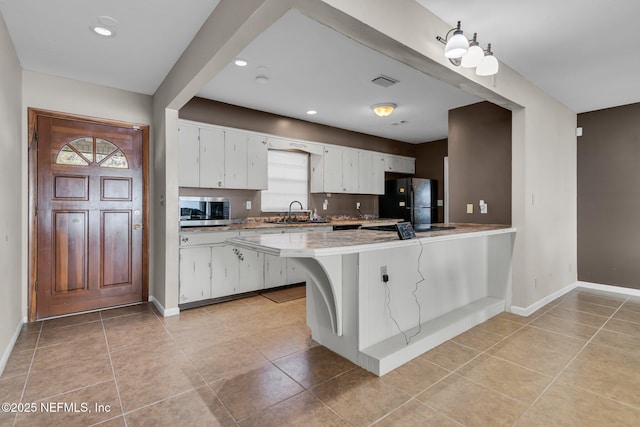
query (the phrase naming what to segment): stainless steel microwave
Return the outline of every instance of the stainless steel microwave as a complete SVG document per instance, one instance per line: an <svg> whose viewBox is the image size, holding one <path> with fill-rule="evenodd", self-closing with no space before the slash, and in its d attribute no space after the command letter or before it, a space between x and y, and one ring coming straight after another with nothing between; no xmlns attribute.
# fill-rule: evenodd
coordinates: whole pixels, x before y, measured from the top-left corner
<svg viewBox="0 0 640 427"><path fill-rule="evenodd" d="M197 226L214 226L231 224L230 211L230 202L228 198L218 197L193 197L179 196L180 218L180 226L184 227Z"/></svg>

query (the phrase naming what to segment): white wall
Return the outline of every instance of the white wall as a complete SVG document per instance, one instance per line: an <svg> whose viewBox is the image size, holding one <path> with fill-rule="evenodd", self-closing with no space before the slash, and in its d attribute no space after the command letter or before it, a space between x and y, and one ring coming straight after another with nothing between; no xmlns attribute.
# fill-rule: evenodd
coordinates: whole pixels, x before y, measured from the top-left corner
<svg viewBox="0 0 640 427"><path fill-rule="evenodd" d="M22 147L23 169L21 173L22 179L22 209L26 214L28 206L27 161L28 157L26 140L27 136L27 108L34 108L111 120L147 125L151 125L152 103L151 96L101 86L25 70L22 74L22 128L23 132ZM25 244L22 253L23 257L22 266L22 314L27 317L28 263L28 250ZM23 217L22 230L22 241L27 243L28 235L28 219L25 213ZM149 293L153 296L153 285L152 267L154 260L150 257L150 264ZM153 158L152 134L150 136L149 156ZM149 247L153 245L153 233L150 233ZM150 211L150 221L153 221L153 212Z"/></svg>
<svg viewBox="0 0 640 427"><path fill-rule="evenodd" d="M514 250L513 277L513 305L526 308L542 298L576 282L576 193L576 114L534 86L520 75L503 64L497 78L475 76L473 70L455 67L444 57L442 45L436 41L436 36L445 34L451 27L412 0L271 0L238 2L233 0L222 0L154 96L154 111L158 123L168 119L165 109L177 110L246 45L290 7L294 7L310 17L368 46L434 77L513 111L513 141L512 176L513 224L518 230ZM170 129L175 128L174 123L165 123L156 142L163 155L157 158L156 178L166 199L164 224L159 223L154 231L165 246L158 245L157 259L165 259L166 264L157 266L157 275L165 289L164 302L169 308L177 304L178 290L177 232L174 226L176 203L170 195L177 194L177 159L170 155L175 149L177 137Z"/></svg>
<svg viewBox="0 0 640 427"><path fill-rule="evenodd" d="M373 29L401 43L393 47L374 34L368 36L363 29L351 30L354 25L332 24L332 13L318 13L330 25L335 25L354 38L379 50L426 73L513 111L512 207L512 223L518 229L514 251L513 276L513 305L525 308L553 293L576 282L577 242L577 207L576 114L503 64L496 78L478 77L470 70L452 66L443 54L441 44L436 41L436 36L445 34L451 27L412 0L400 0L393 2L382 0L322 0L328 4L345 12ZM403 50L403 45L413 50L418 54Z"/></svg>
<svg viewBox="0 0 640 427"><path fill-rule="evenodd" d="M22 322L21 295L21 257L25 245L21 232L22 221L26 211L23 207L23 192L16 178L22 176L25 170L20 160L23 151L21 135L21 67L3 19L0 15L0 78L0 170L3 174L0 178L0 246L0 337L0 374L4 367L15 338L14 334Z"/></svg>

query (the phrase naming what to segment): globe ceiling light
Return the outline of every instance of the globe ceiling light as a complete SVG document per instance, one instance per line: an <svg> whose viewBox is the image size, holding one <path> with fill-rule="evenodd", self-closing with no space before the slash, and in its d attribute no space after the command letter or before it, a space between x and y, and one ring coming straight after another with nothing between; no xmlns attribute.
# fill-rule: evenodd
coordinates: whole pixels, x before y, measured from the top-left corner
<svg viewBox="0 0 640 427"><path fill-rule="evenodd" d="M477 33L474 33L473 40L468 40L464 35L461 29L461 21L458 21L457 26L449 30L444 38L440 36L435 37L438 41L445 45L445 55L453 65L468 68L476 68L476 74L480 76L488 76L495 75L498 71L499 67L499 63L491 50L491 46L489 43L486 51L477 43Z"/></svg>
<svg viewBox="0 0 640 427"><path fill-rule="evenodd" d="M371 108L376 115L380 117L386 117L390 115L395 109L398 105L394 103L380 103L378 104L372 105Z"/></svg>

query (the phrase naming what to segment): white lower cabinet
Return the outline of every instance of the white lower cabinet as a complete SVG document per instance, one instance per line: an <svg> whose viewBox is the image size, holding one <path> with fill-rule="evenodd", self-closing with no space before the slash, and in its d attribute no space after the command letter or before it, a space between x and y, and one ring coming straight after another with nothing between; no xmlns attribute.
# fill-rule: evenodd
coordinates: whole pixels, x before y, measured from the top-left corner
<svg viewBox="0 0 640 427"><path fill-rule="evenodd" d="M212 248L210 246L196 247L180 248L180 303L186 303L211 298L212 268Z"/></svg>
<svg viewBox="0 0 640 427"><path fill-rule="evenodd" d="M269 288L298 283L306 281L306 271L294 261L245 249L240 249L224 243L226 239L240 235L271 233L285 233L331 231L331 226L312 226L295 228L279 228L260 230L243 230L239 232L192 232L182 233L180 239L180 304L184 304Z"/></svg>
<svg viewBox="0 0 640 427"><path fill-rule="evenodd" d="M221 244L211 246L212 259L211 257L212 275L211 286L212 290L211 294L211 298L217 298L234 294L239 282L239 263L230 245Z"/></svg>
<svg viewBox="0 0 640 427"><path fill-rule="evenodd" d="M271 288L281 286L286 283L287 263L287 259L271 255L264 255L264 288Z"/></svg>

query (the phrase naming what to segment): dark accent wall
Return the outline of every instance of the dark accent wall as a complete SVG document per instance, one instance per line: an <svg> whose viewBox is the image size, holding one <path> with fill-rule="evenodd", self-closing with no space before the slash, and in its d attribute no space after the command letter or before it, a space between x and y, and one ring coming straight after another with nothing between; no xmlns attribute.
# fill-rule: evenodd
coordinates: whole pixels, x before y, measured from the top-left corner
<svg viewBox="0 0 640 427"><path fill-rule="evenodd" d="M270 134L278 136L363 149L412 157L416 157L416 146L405 142L382 138L259 111L195 97L179 111L179 117L183 119ZM362 214L378 215L378 196L368 195L333 194L329 197L325 194L312 194L310 198L310 209L316 209L319 216L332 215L348 215L355 216L359 214L356 208L356 202L360 202ZM233 218L241 218L261 216L260 192L247 190L229 190L181 188L180 195L217 195L230 198ZM322 211L322 203L326 198L329 202L327 211ZM252 209L247 211L245 201L252 201Z"/></svg>
<svg viewBox="0 0 640 427"><path fill-rule="evenodd" d="M577 233L578 279L584 281L640 289L640 103L579 114L577 120L578 126L583 128L583 135L577 139L577 200L578 204Z"/></svg>
<svg viewBox="0 0 640 427"><path fill-rule="evenodd" d="M421 144L416 146L416 171L415 176L421 178L436 179L438 183L437 189L439 200L444 200L444 159L448 154L448 140L445 139ZM444 222L444 206L438 206L438 222Z"/></svg>
<svg viewBox="0 0 640 427"><path fill-rule="evenodd" d="M179 112L179 118L184 119L259 132L285 137L310 141L344 146L406 156L415 157L415 145L398 141L364 134L296 119L259 111L196 97L187 103Z"/></svg>
<svg viewBox="0 0 640 427"><path fill-rule="evenodd" d="M512 112L489 102L481 102L471 105L455 109L449 111L449 131L448 146L449 168L449 216L451 222L495 224L511 224L511 194L512 172L511 144L512 134ZM479 200L484 200L488 206L488 214L480 214ZM467 214L466 206L473 203L473 214Z"/></svg>

